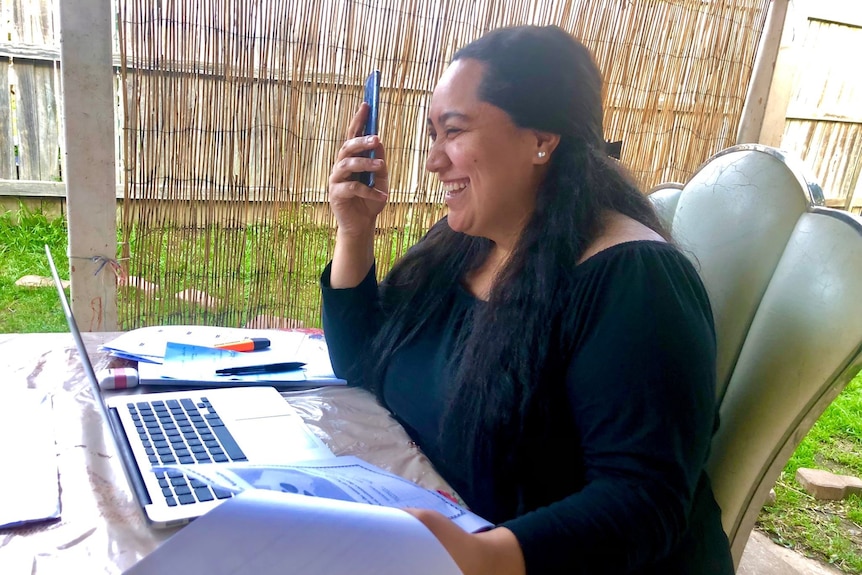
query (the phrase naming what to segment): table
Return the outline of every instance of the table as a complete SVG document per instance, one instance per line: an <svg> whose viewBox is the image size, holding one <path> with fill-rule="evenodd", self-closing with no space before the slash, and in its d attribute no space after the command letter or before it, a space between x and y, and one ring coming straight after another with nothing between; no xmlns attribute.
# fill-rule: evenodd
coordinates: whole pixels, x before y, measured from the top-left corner
<svg viewBox="0 0 862 575"><path fill-rule="evenodd" d="M15 529L0 530L0 571L5 574L30 573L121 573L149 553L179 529L155 530L147 525L127 481L107 423L102 421L70 334L0 334L0 385L36 388L52 395L62 508L60 521ZM340 386L282 393L318 436L322 438L336 455L355 455L430 489L451 490L395 420L364 390ZM115 365L116 360L98 350L99 345L119 335L115 333L87 333L83 337L95 370ZM138 393L138 390L105 393ZM1 472L9 472L8 463Z"/></svg>

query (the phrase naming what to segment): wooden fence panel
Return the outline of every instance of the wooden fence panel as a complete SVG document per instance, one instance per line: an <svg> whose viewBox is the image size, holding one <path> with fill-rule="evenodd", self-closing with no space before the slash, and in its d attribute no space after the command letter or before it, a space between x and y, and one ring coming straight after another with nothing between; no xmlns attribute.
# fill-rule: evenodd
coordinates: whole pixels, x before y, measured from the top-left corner
<svg viewBox="0 0 862 575"><path fill-rule="evenodd" d="M862 45L862 27L855 24L818 18L816 8L809 16L804 27L800 27L797 52L799 54L781 147L802 158L812 177L821 185L828 205L856 211L862 202L862 195L855 192L861 188L860 173L862 166L862 77L858 72L856 62Z"/></svg>
<svg viewBox="0 0 862 575"><path fill-rule="evenodd" d="M0 57L0 179L17 179L15 166L14 141L11 118L12 116L9 77L9 62Z"/></svg>
<svg viewBox="0 0 862 575"><path fill-rule="evenodd" d="M854 193L862 166L862 123L858 123L788 119L782 141L782 147L802 159L809 171L809 176L822 187L828 204L832 206L850 209Z"/></svg>
<svg viewBox="0 0 862 575"><path fill-rule="evenodd" d="M54 63L48 62L18 60L14 66L18 81L18 88L16 96L16 112L19 148L19 179L53 181L60 179L59 144L60 139L54 76Z"/></svg>
<svg viewBox="0 0 862 575"><path fill-rule="evenodd" d="M55 44L54 26L55 0L0 0L0 14L11 16L11 30L12 38L8 38L13 42L36 45Z"/></svg>

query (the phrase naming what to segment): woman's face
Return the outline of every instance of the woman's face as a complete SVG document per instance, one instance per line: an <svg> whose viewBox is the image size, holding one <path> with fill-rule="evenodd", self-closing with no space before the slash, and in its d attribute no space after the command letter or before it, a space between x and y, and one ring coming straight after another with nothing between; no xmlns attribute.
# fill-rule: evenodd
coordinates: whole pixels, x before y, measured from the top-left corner
<svg viewBox="0 0 862 575"><path fill-rule="evenodd" d="M544 149L536 132L516 126L508 114L501 109L480 100L478 93L485 65L472 59L460 59L451 64L444 73L433 94L428 121L428 126L432 142L425 169L438 175L446 193L445 200L448 207L448 224L453 230L490 239L505 246L511 246L532 214L538 186L546 160L537 156Z"/></svg>

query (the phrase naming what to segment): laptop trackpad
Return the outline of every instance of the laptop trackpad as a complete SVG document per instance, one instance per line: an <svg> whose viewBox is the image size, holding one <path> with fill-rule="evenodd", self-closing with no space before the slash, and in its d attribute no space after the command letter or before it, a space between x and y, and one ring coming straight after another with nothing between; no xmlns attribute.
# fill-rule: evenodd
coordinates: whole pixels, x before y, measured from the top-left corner
<svg viewBox="0 0 862 575"><path fill-rule="evenodd" d="M248 420L235 420L230 423L230 431L248 459L250 463L286 463L304 460L331 457L332 453L319 438L315 436L299 417L295 415L259 418Z"/></svg>

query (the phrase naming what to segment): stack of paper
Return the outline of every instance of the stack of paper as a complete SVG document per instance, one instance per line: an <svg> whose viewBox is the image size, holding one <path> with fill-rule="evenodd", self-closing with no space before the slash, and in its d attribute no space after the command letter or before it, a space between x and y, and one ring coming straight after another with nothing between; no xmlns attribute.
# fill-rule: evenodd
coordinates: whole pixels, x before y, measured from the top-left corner
<svg viewBox="0 0 862 575"><path fill-rule="evenodd" d="M51 396L42 391L31 389L5 389L0 385L0 444L6 465L0 476L0 528L20 526L32 522L60 518L60 488L58 480L57 451L54 439Z"/></svg>
<svg viewBox="0 0 862 575"><path fill-rule="evenodd" d="M470 533L493 528L492 524L437 492L430 491L351 455L288 465L212 464L166 466L160 469L179 469L189 477L239 494L193 522L128 571L126 575L181 573L185 575L232 575L236 573L326 575L340 574L367 575L460 575L461 571L437 538L414 517L399 509L419 508L437 511Z"/></svg>
<svg viewBox="0 0 862 575"><path fill-rule="evenodd" d="M347 383L334 375L323 334L274 330L258 330L204 326L153 326L130 331L103 345L102 349L117 357L138 361L139 382L143 385L203 385L208 386L269 385L283 386L336 385ZM300 370L244 375L217 375L217 369L268 365L283 362L301 362L305 364ZM266 349L249 352L240 352L216 348L216 344L245 339L253 337L264 337L270 340L270 346Z"/></svg>

